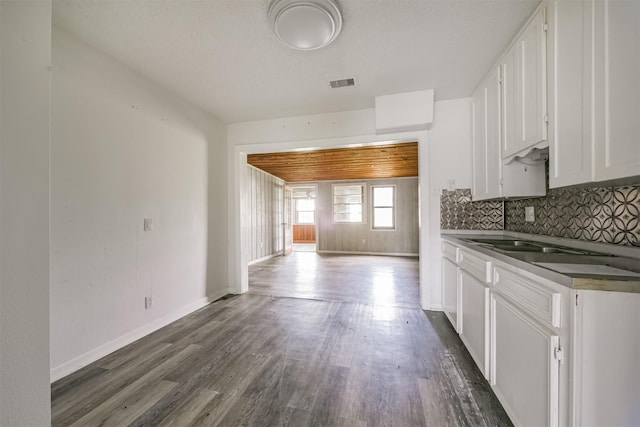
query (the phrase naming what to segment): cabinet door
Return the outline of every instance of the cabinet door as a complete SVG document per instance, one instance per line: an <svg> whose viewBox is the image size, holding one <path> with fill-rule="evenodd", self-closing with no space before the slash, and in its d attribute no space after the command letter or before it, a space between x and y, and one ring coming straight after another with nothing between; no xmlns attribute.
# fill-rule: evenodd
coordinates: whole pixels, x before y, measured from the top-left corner
<svg viewBox="0 0 640 427"><path fill-rule="evenodd" d="M545 12L544 8L535 15L520 37L503 58L502 65L503 70L504 136L502 157L507 158L528 148L544 143L547 139L547 131L546 118L547 113L546 84L547 86Z"/></svg>
<svg viewBox="0 0 640 427"><path fill-rule="evenodd" d="M520 98L518 88L519 84L518 71L518 46L517 44L504 55L502 62L502 103L503 107L502 114L502 147L503 157L507 157L515 153L521 149L522 143L522 132L517 130L522 128L522 114L519 107L520 103Z"/></svg>
<svg viewBox="0 0 640 427"><path fill-rule="evenodd" d="M486 80L486 149L486 168L487 198L497 198L502 197L502 167L501 144L500 138L501 116L500 89L500 68L496 67Z"/></svg>
<svg viewBox="0 0 640 427"><path fill-rule="evenodd" d="M450 260L443 257L442 260L442 273L443 289L444 311L456 331L458 331L459 322L458 321L459 312L458 307L458 266Z"/></svg>
<svg viewBox="0 0 640 427"><path fill-rule="evenodd" d="M594 16L595 64L594 72L595 142L595 181L600 181L640 175L640 1L618 0L603 0L595 2Z"/></svg>
<svg viewBox="0 0 640 427"><path fill-rule="evenodd" d="M472 195L474 200L481 200L502 197L501 176L500 133L501 120L500 115L500 94L499 67L494 70L474 93L472 104L473 114L473 186Z"/></svg>
<svg viewBox="0 0 640 427"><path fill-rule="evenodd" d="M486 124L485 89L483 85L475 91L472 100L472 151L473 169L472 198L475 200L482 200L486 198L487 189L486 176Z"/></svg>
<svg viewBox="0 0 640 427"><path fill-rule="evenodd" d="M483 283L464 270L460 270L459 278L460 280L461 320L461 338L472 357L487 379L489 371L489 288Z"/></svg>
<svg viewBox="0 0 640 427"><path fill-rule="evenodd" d="M591 85L592 79L592 37L592 15L593 1L556 0L549 5L548 16L549 31L548 36L549 99L549 135L550 155L549 184L552 188L589 182L593 180L591 115L592 95Z"/></svg>
<svg viewBox="0 0 640 427"><path fill-rule="evenodd" d="M577 400L575 426L638 426L640 422L640 367L638 362L640 347L640 334L637 327L640 322L640 294L614 292L578 291L579 297L576 307L577 324L574 331L576 346L574 368L580 388L580 393Z"/></svg>
<svg viewBox="0 0 640 427"><path fill-rule="evenodd" d="M545 10L541 9L536 15L523 34L520 43L521 65L521 89L522 97L521 101L522 109L522 148L530 147L547 140L547 133L546 118L547 110L546 87L546 55Z"/></svg>
<svg viewBox="0 0 640 427"><path fill-rule="evenodd" d="M490 369L491 383L497 396L516 425L529 426L558 426L559 387L559 363L555 358L555 352L559 344L559 337L544 327L495 292L491 294L491 364Z"/></svg>

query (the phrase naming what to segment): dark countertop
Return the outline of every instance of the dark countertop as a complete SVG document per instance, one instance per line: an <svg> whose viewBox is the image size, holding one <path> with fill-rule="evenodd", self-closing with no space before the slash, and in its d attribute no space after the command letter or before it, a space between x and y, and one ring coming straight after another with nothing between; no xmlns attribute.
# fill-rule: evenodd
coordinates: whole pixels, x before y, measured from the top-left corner
<svg viewBox="0 0 640 427"><path fill-rule="evenodd" d="M461 247L465 247L494 258L507 264L573 289L621 292L640 293L640 277L611 274L566 272L561 273L537 264L538 263L561 264L579 264L587 266L605 266L626 271L640 275L640 258L624 256L608 256L609 253L604 246L599 247L597 251L606 254L605 256L530 252L502 252L481 244L469 241L469 239L513 240L518 239L542 242L544 241L533 236L522 237L505 234L500 235L475 233L471 234L448 234L444 231L440 237ZM629 252L635 250L630 248Z"/></svg>

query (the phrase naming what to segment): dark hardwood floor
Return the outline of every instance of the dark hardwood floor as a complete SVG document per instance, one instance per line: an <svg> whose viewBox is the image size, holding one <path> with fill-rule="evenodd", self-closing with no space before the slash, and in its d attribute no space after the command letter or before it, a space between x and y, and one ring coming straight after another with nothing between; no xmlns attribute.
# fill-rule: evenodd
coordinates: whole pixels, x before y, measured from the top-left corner
<svg viewBox="0 0 640 427"><path fill-rule="evenodd" d="M505 413L443 314L421 311L417 303L417 276L417 260L408 258L374 257L367 269L365 257L342 256L318 257L314 261L294 254L251 267L251 293L218 301L52 384L52 417L54 426L188 426L192 425L249 426L478 426L511 425ZM286 294L288 288L294 298L274 295Z"/></svg>

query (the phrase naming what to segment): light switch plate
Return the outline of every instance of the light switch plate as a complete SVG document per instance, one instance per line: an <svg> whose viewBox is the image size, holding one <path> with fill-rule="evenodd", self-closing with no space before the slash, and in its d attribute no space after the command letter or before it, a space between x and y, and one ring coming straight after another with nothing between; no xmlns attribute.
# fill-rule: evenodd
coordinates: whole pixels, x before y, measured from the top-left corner
<svg viewBox="0 0 640 427"><path fill-rule="evenodd" d="M530 207L525 207L525 222L534 222L535 220L535 210L533 206L528 206Z"/></svg>
<svg viewBox="0 0 640 427"><path fill-rule="evenodd" d="M152 231L153 229L153 222L151 218L144 218L144 231Z"/></svg>

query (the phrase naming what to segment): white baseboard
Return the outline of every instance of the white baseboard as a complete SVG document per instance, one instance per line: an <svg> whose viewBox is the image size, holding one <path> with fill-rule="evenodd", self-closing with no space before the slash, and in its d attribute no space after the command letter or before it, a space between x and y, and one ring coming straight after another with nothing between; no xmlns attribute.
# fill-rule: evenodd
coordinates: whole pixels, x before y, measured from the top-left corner
<svg viewBox="0 0 640 427"><path fill-rule="evenodd" d="M50 380L52 383L113 352L157 330L195 311L228 294L228 290L224 289L206 297L201 298L191 303L184 306L177 310L140 327L83 354L50 370Z"/></svg>
<svg viewBox="0 0 640 427"><path fill-rule="evenodd" d="M387 256L410 257L417 257L420 255L417 253L402 253L380 252L373 252L351 251L345 251L323 250L318 250L317 253L332 254L342 254L365 255L370 255Z"/></svg>
<svg viewBox="0 0 640 427"><path fill-rule="evenodd" d="M444 311L443 305L441 304L432 304L430 308L427 310L434 311Z"/></svg>
<svg viewBox="0 0 640 427"><path fill-rule="evenodd" d="M258 259L253 260L247 263L248 265L249 266L265 261L274 257L282 255L281 251Z"/></svg>

